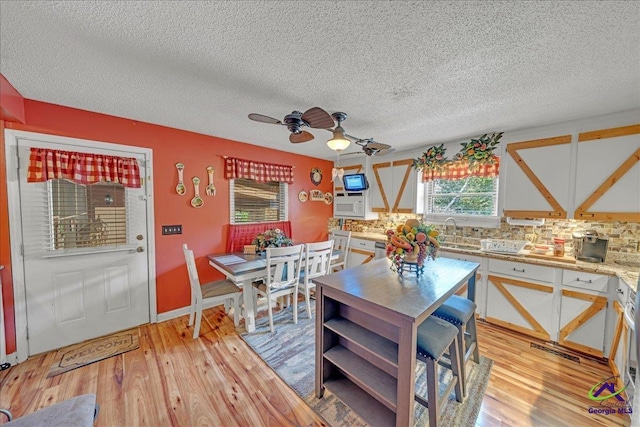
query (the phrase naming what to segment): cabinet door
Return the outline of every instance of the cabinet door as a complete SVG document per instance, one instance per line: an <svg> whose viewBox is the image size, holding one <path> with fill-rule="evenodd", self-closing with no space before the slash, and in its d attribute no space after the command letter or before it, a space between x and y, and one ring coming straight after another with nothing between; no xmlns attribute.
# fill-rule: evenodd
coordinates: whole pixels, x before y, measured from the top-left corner
<svg viewBox="0 0 640 427"><path fill-rule="evenodd" d="M393 160L392 167L391 181L392 187L392 201L391 212L398 213L416 213L417 174L416 170L412 167L413 163L413 159Z"/></svg>
<svg viewBox="0 0 640 427"><path fill-rule="evenodd" d="M356 157L350 157L339 161L339 167L343 169L345 175L359 173L363 173L367 174L367 163L366 156L358 156ZM344 186L342 180L336 177L334 180L334 192L344 191ZM334 167L338 167L337 165Z"/></svg>
<svg viewBox="0 0 640 427"><path fill-rule="evenodd" d="M373 260L375 255L375 242L369 240L354 238L351 239L349 255L347 262L347 267L351 267L367 263Z"/></svg>
<svg viewBox="0 0 640 427"><path fill-rule="evenodd" d="M571 150L571 135L519 142L508 144L506 150L508 154L504 163L506 169L505 178L505 189L504 216L516 218L567 218L567 211L569 207Z"/></svg>
<svg viewBox="0 0 640 427"><path fill-rule="evenodd" d="M392 176L392 163L388 161L386 162L378 162L372 164L372 171L373 179L370 180L370 192L372 211L377 212L387 213L391 211L390 201L393 201Z"/></svg>
<svg viewBox="0 0 640 427"><path fill-rule="evenodd" d="M628 126L583 133L579 134L578 141L575 202L574 219L601 220L640 221L640 191L638 191L640 180L640 125Z"/></svg>
<svg viewBox="0 0 640 427"><path fill-rule="evenodd" d="M489 264L489 273L487 279L487 292L486 321L521 333L545 340L549 340L551 336L555 336L553 308L554 288L552 283L538 283L532 280L528 279L529 269L539 277L538 273L541 268L549 270L553 276L553 269L525 264L501 261L501 267L509 263L509 270L518 274L517 278L513 276L505 276L492 271L491 263L496 260L490 259Z"/></svg>
<svg viewBox="0 0 640 427"><path fill-rule="evenodd" d="M613 376L618 376L620 380L619 386L623 386L623 380L628 367L628 361L630 338L630 330L624 320L624 306L617 301L614 301L613 306L614 311L616 314L616 323L610 351L608 357L609 361L609 365L612 371Z"/></svg>
<svg viewBox="0 0 640 427"><path fill-rule="evenodd" d="M567 287L562 287L561 294L560 329L557 340L560 345L598 357L603 357L606 314L607 297L596 293Z"/></svg>

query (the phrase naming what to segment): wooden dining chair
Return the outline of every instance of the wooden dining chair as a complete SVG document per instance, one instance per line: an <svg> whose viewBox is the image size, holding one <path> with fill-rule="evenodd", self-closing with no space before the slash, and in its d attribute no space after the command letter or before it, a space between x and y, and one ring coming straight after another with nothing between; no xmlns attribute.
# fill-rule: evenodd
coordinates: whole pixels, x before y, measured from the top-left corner
<svg viewBox="0 0 640 427"><path fill-rule="evenodd" d="M189 321L188 326L193 325L195 316L195 325L193 335L193 339L199 338L203 306L205 302L213 306L225 304L225 310L231 303L233 307L233 318L235 327L239 326L241 289L230 280L224 279L211 282L201 285L196 266L193 251L188 249L187 244L182 244L189 276L191 291L191 301Z"/></svg>
<svg viewBox="0 0 640 427"><path fill-rule="evenodd" d="M333 240L323 241L325 242L309 243L305 245L304 265L301 272L298 291L304 294L307 307L308 318L312 318L311 312L310 295L310 290L315 288L314 278L320 277L329 273L331 256L333 247Z"/></svg>
<svg viewBox="0 0 640 427"><path fill-rule="evenodd" d="M351 231L341 231L337 230L330 233L329 238L334 241L334 250L342 251L338 258L332 261L330 265L330 272L334 272L337 269L345 269L347 264L348 255L349 255L351 235Z"/></svg>
<svg viewBox="0 0 640 427"><path fill-rule="evenodd" d="M296 301L298 293L298 282L299 282L304 245L300 244L295 246L274 248L270 247L266 249L266 258L267 274L265 282L254 282L254 306L259 295L265 297L267 301L268 308L270 331L274 332L273 317L273 304L276 299L284 296L293 297L293 313L294 323L297 323L297 305Z"/></svg>

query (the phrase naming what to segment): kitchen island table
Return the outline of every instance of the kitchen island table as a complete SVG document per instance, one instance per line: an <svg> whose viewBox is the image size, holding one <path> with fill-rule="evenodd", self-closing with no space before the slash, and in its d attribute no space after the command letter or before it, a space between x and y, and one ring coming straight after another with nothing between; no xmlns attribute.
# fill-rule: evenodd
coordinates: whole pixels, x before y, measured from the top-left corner
<svg viewBox="0 0 640 427"><path fill-rule="evenodd" d="M391 260L381 259L316 279L316 397L321 399L326 387L373 426L412 426L414 421L414 406L417 327L447 299L468 283L468 299L475 299L475 280L478 263L442 258L426 262L423 274L407 273L400 275L390 269Z"/></svg>

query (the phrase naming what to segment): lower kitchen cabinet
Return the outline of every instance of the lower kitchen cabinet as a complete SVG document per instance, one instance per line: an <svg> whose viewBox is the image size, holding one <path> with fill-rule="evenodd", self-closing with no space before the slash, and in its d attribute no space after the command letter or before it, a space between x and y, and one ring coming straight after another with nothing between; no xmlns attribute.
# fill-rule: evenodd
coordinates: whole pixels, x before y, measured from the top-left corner
<svg viewBox="0 0 640 427"><path fill-rule="evenodd" d="M544 340L552 340L556 333L554 310L554 281L556 269L542 266L515 262L495 259L489 259L488 267L487 286L486 321L493 324L513 330L517 332Z"/></svg>
<svg viewBox="0 0 640 427"><path fill-rule="evenodd" d="M608 300L608 293L610 276L587 273L578 271L564 270L560 295L560 322L557 342L565 347L598 357L604 357L604 345L606 321L606 311Z"/></svg>
<svg viewBox="0 0 640 427"><path fill-rule="evenodd" d="M363 264L367 263L373 260L375 255L375 241L363 239L353 238L351 239L349 255L347 261L347 267L352 267Z"/></svg>

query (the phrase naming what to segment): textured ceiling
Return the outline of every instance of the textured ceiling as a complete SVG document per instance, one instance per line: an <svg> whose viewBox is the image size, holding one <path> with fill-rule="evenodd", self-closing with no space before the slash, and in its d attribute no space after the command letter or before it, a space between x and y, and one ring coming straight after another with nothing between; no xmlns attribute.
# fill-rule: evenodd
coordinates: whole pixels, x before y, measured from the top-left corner
<svg viewBox="0 0 640 427"><path fill-rule="evenodd" d="M458 140L493 131L507 131L640 107L640 1L421 2L399 1L214 1L203 2L153 1L0 1L0 72L27 98L154 123L326 159L336 158L325 142L331 134L324 130L311 130L317 139L303 144L290 144L286 127L254 122L246 117L252 111L282 120L287 113L316 106L349 114L343 125L348 134L363 138L372 137L399 150Z"/></svg>

